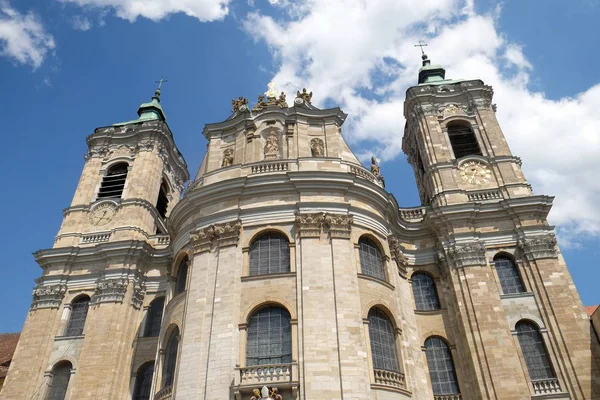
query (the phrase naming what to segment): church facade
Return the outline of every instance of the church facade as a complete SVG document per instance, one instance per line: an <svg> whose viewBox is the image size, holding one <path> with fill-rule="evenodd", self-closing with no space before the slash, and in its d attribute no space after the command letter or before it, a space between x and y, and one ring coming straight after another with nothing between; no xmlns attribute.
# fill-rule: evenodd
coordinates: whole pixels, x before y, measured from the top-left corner
<svg viewBox="0 0 600 400"><path fill-rule="evenodd" d="M158 90L151 102L140 105L139 119L96 129L87 139L89 149L77 189L52 247L34 254L43 271L34 288L33 299L0 399L80 400L257 399L473 400L478 399L600 399L600 348L547 219L553 197L533 193L521 170L521 160L512 154L495 115L492 89L479 80L451 80L424 56L418 84L408 89L404 109L406 122L402 146L414 170L422 206L402 208L385 188L383 176L375 159L371 168L364 168L341 136L346 115L338 108L320 109L312 105L312 93L300 90L291 102L271 87L251 109L245 97L232 101L232 115L225 121L206 125L207 151L196 177L183 189L190 176L168 126Z"/></svg>

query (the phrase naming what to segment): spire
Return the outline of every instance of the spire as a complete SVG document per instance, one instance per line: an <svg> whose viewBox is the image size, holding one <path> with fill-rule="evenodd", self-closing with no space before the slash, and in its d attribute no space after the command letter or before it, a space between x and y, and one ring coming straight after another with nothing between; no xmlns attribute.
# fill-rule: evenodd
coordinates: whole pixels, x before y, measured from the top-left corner
<svg viewBox="0 0 600 400"><path fill-rule="evenodd" d="M438 65L431 65L431 61L429 60L427 55L422 50L422 66L419 71L418 82L420 84L429 84L445 80L445 70L442 66Z"/></svg>
<svg viewBox="0 0 600 400"><path fill-rule="evenodd" d="M138 121L153 120L160 120L164 122L166 121L166 116L164 112L160 103L161 87L162 83L167 81L162 78L156 82L160 84L155 91L154 96L152 96L151 102L141 104L137 112L139 116Z"/></svg>

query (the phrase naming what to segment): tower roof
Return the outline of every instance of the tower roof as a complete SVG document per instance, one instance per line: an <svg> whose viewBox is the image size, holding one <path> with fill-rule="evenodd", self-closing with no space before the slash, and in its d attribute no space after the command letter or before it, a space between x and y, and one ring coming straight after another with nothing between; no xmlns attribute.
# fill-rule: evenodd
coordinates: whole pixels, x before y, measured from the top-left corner
<svg viewBox="0 0 600 400"><path fill-rule="evenodd" d="M113 125L118 126L153 120L158 120L166 123L166 116L160 103L160 97L161 91L159 87L155 92L155 93L150 102L142 103L139 107L137 111L138 115L138 119L119 123Z"/></svg>
<svg viewBox="0 0 600 400"><path fill-rule="evenodd" d="M419 71L418 82L420 84L430 84L446 80L445 79L445 69L440 65L431 65L431 61L429 60L427 55L424 52L422 55L422 66Z"/></svg>

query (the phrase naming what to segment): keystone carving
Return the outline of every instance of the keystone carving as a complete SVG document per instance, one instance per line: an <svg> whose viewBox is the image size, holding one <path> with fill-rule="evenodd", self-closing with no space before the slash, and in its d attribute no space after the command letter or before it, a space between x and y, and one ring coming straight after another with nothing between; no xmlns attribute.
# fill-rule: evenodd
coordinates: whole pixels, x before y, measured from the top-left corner
<svg viewBox="0 0 600 400"><path fill-rule="evenodd" d="M336 238L349 239L351 232L351 228L353 221L353 215L337 214L325 214L324 220L324 224L328 226L331 238Z"/></svg>
<svg viewBox="0 0 600 400"><path fill-rule="evenodd" d="M210 251L214 243L221 247L237 245L239 241L240 230L242 225L240 220L219 224L215 224L198 230L190 234L190 240L194 249L194 252L199 253Z"/></svg>
<svg viewBox="0 0 600 400"><path fill-rule="evenodd" d="M557 258L557 252L556 248L557 242L555 235L552 233L546 233L546 234L529 237L523 236L518 239L518 244L528 261L532 261L537 259L552 258Z"/></svg>
<svg viewBox="0 0 600 400"><path fill-rule="evenodd" d="M456 264L458 268L470 266L481 266L487 264L486 256L485 252L486 248L483 242L476 241L468 244L452 246L448 251L449 254Z"/></svg>
<svg viewBox="0 0 600 400"><path fill-rule="evenodd" d="M399 275L403 278L407 279L407 270L408 260L402 251L400 245L398 241L395 237L391 236L388 239L388 241L392 257L395 261L397 266Z"/></svg>
<svg viewBox="0 0 600 400"><path fill-rule="evenodd" d="M62 301L67 290L67 286L63 284L45 285L41 282L38 282L32 293L33 299L31 306L31 310L46 308L58 308Z"/></svg>
<svg viewBox="0 0 600 400"><path fill-rule="evenodd" d="M90 303L95 304L117 302L122 302L127 291L128 283L128 279L124 277L120 277L118 278L101 278L97 281L94 294L93 295Z"/></svg>

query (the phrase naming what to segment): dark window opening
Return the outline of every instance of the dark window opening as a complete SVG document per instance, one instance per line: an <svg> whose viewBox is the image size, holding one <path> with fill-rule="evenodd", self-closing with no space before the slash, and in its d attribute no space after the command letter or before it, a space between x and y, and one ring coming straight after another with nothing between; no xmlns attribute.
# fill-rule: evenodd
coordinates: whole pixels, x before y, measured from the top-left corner
<svg viewBox="0 0 600 400"><path fill-rule="evenodd" d="M513 294L525 292L525 288L517 267L511 259L505 256L499 256L494 258L494 263L502 289L504 294Z"/></svg>
<svg viewBox="0 0 600 400"><path fill-rule="evenodd" d="M274 232L270 232L262 235L252 242L250 249L250 265L249 272L250 276L284 273L290 272L290 252L289 243L286 237L281 234Z"/></svg>
<svg viewBox="0 0 600 400"><path fill-rule="evenodd" d="M98 195L98 199L105 198L121 198L128 172L128 164L124 163L120 163L113 166L108 170L102 180L101 186Z"/></svg>
<svg viewBox="0 0 600 400"><path fill-rule="evenodd" d="M152 301L147 312L146 323L143 337L155 337L159 336L165 299L163 296Z"/></svg>
<svg viewBox="0 0 600 400"><path fill-rule="evenodd" d="M368 317L369 325L369 333L373 365L374 369L379 369L397 372L400 372L396 348L394 327L385 313L377 308L374 308L369 311Z"/></svg>
<svg viewBox="0 0 600 400"><path fill-rule="evenodd" d="M71 311L68 324L66 329L65 336L79 336L83 334L84 327L88 311L89 306L90 298L86 296L82 296L72 302L71 307Z"/></svg>
<svg viewBox="0 0 600 400"><path fill-rule="evenodd" d="M179 341L179 329L175 328L171 333L167 342L164 362L162 374L162 388L168 387L173 385L177 360L177 356Z"/></svg>
<svg viewBox="0 0 600 400"><path fill-rule="evenodd" d="M431 311L440 309L440 305L435 283L432 277L424 273L414 273L411 278L413 293L415 301L416 310L421 311Z"/></svg>
<svg viewBox="0 0 600 400"><path fill-rule="evenodd" d="M456 159L471 155L482 155L480 147L473 131L469 126L462 124L454 124L448 126L448 134L454 153Z"/></svg>
<svg viewBox="0 0 600 400"><path fill-rule="evenodd" d="M254 314L248 321L247 340L246 362L247 366L262 365L285 364L292 362L292 345L290 316L286 309L272 306L263 308Z"/></svg>
<svg viewBox="0 0 600 400"><path fill-rule="evenodd" d="M456 394L460 393L451 352L447 344L440 337L430 337L425 341L426 357L434 395L443 395Z"/></svg>
<svg viewBox="0 0 600 400"><path fill-rule="evenodd" d="M541 334L536 326L530 322L526 321L520 321L516 326L517 335L528 370L531 380L542 380L555 378L556 376L553 369Z"/></svg>
<svg viewBox="0 0 600 400"><path fill-rule="evenodd" d="M361 268L361 272L365 275L371 276L382 280L386 280L385 266L384 264L382 255L377 245L369 239L363 237L359 239L359 255Z"/></svg>
<svg viewBox="0 0 600 400"><path fill-rule="evenodd" d="M188 271L188 260L187 255L181 262L178 269L177 274L175 289L175 295L178 295L186 290L187 277Z"/></svg>
<svg viewBox="0 0 600 400"><path fill-rule="evenodd" d="M46 400L64 400L66 396L67 391L72 369L72 364L69 362L62 362L54 367L52 371L52 376L51 381Z"/></svg>
<svg viewBox="0 0 600 400"><path fill-rule="evenodd" d="M156 208L159 214L163 219L166 218L166 215L168 207L169 200L168 199L168 188L165 182L163 181L161 185L157 202Z"/></svg>
<svg viewBox="0 0 600 400"><path fill-rule="evenodd" d="M138 371L136 375L134 395L133 396L133 400L149 400L150 398L152 382L154 370L154 362L150 362L141 366Z"/></svg>

